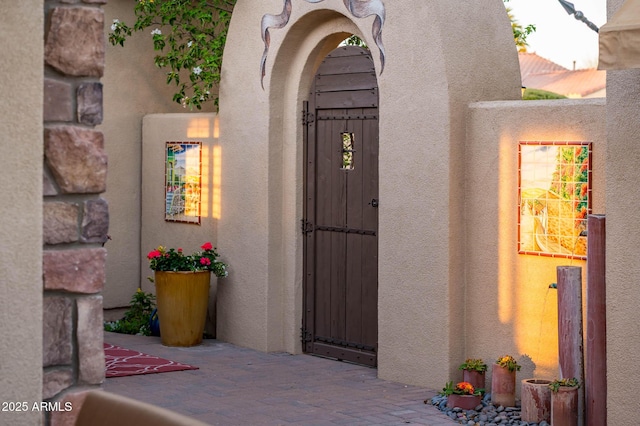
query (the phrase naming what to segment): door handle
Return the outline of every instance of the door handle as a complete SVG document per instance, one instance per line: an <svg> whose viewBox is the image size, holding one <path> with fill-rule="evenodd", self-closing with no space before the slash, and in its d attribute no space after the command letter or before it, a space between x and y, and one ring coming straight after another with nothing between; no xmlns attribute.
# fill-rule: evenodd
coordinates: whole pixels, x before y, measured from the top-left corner
<svg viewBox="0 0 640 426"><path fill-rule="evenodd" d="M379 200L374 198L374 200L373 198L369 204L370 205L375 208L377 208L379 205Z"/></svg>

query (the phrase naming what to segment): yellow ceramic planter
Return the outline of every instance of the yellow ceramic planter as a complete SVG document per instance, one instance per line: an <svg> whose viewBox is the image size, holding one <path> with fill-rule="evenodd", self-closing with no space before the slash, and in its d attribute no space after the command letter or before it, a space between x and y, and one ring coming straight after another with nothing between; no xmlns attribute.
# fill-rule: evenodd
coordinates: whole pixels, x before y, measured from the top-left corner
<svg viewBox="0 0 640 426"><path fill-rule="evenodd" d="M192 346L200 344L202 341L207 312L211 273L207 271L187 272L175 272L155 271L156 300L160 325L161 343L166 346Z"/></svg>

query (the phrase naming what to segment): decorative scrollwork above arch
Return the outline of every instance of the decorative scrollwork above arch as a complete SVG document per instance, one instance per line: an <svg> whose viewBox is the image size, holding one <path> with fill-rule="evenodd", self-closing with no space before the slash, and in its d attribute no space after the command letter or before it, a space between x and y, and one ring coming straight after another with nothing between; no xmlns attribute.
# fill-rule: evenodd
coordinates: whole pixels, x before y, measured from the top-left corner
<svg viewBox="0 0 640 426"><path fill-rule="evenodd" d="M385 8L382 0L343 0L345 6L354 18L365 18L369 16L375 15L375 19L372 27L372 35L380 54L381 68L380 75L383 72L385 63L385 52L382 40L382 31L385 19ZM266 72L266 62L269 50L270 42L270 29L280 29L285 27L288 23L291 15L292 7L291 0L284 0L283 10L279 15L267 14L262 17L261 24L261 34L265 47L260 66L261 74L261 84L264 89L264 79ZM309 3L319 3L325 0L303 0Z"/></svg>

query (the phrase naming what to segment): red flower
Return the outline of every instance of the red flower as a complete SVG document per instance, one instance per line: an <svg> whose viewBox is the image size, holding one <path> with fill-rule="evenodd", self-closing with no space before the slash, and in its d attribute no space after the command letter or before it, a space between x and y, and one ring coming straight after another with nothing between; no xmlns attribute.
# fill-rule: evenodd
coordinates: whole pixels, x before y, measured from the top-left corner
<svg viewBox="0 0 640 426"><path fill-rule="evenodd" d="M149 252L147 256L149 260L150 259L156 258L161 256L161 252L157 250L152 250L154 251Z"/></svg>
<svg viewBox="0 0 640 426"><path fill-rule="evenodd" d="M203 265L207 265L207 266L211 264L211 260L209 258L203 257L201 258L200 259L200 264Z"/></svg>
<svg viewBox="0 0 640 426"><path fill-rule="evenodd" d="M201 247L204 251L211 250L213 248L212 244L209 242L205 242Z"/></svg>
<svg viewBox="0 0 640 426"><path fill-rule="evenodd" d="M183 251L183 249L182 248L178 248L177 251L178 253L182 253Z"/></svg>
<svg viewBox="0 0 640 426"><path fill-rule="evenodd" d="M456 385L457 389L463 392L463 394L473 395L475 391L474 387L468 382L461 382Z"/></svg>

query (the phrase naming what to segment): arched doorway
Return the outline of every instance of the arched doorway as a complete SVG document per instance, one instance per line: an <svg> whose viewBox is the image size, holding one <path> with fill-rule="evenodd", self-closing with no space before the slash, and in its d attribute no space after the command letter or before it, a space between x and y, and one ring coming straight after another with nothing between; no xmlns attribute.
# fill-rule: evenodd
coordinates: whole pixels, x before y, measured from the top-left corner
<svg viewBox="0 0 640 426"><path fill-rule="evenodd" d="M304 247L304 278L303 348L306 352L373 366L377 366L378 240L378 92L374 63L368 50L356 45L336 48L323 61L315 76L309 100L305 105L305 183L303 231L305 236Z"/></svg>
<svg viewBox="0 0 640 426"><path fill-rule="evenodd" d="M466 178L466 119L470 102L521 99L517 55L504 5L500 0L480 0L453 12L446 3L409 0L394 2L329 0L284 2L280 0L259 1L241 0L237 1L225 48L220 95L220 174L221 212L218 224L218 246L234 270L218 291L217 336L220 340L265 351L303 352L300 328L305 325L304 340L309 340L312 323L302 321L310 302L305 300L304 242L328 231L303 233L299 222L306 218L304 133L302 102L307 99L320 61L350 34L356 34L370 47L376 68L379 93L379 187L377 271L378 284L376 361L380 378L407 383L439 387L455 372L466 345L465 325L473 321L463 316L467 263L465 198L469 193ZM357 18L348 5L384 4L384 73L373 27L376 17ZM264 37L250 36L249 29L269 28ZM354 166L358 170L358 136L354 135L356 155ZM281 26L266 21L286 16ZM418 48L406 40L420 40Z"/></svg>

